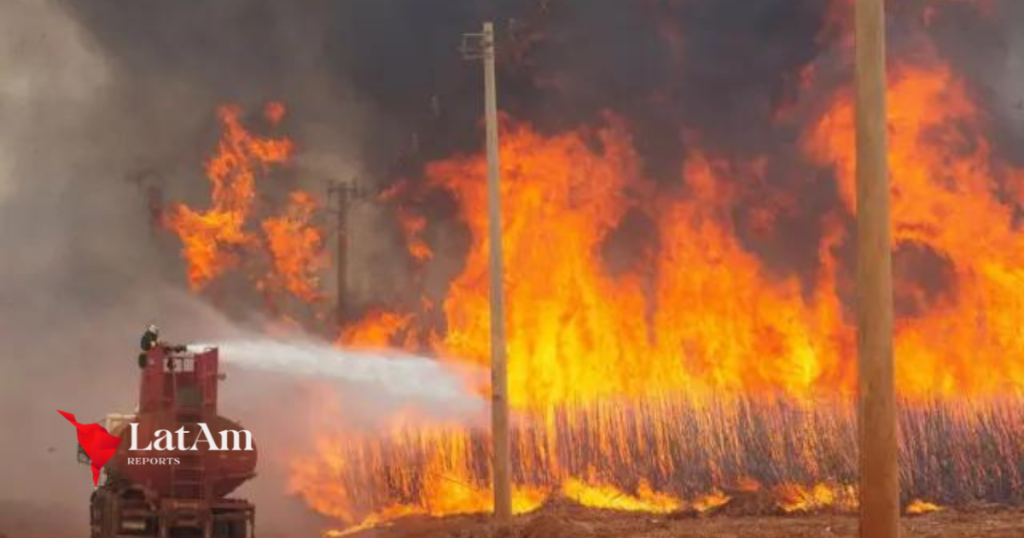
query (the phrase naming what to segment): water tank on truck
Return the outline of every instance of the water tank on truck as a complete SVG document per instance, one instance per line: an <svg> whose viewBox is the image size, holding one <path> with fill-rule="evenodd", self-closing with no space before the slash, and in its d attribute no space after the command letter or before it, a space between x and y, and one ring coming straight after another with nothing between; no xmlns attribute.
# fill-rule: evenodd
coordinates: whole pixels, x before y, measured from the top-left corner
<svg viewBox="0 0 1024 538"><path fill-rule="evenodd" d="M108 415L105 425L110 434L122 439L117 451L104 468L105 480L92 494L90 512L91 538L150 537L249 538L254 537L255 507L246 500L227 497L237 488L256 474L257 450L250 433L238 423L218 414L218 382L224 378L219 371L219 350L212 347L197 351L160 345L150 350L142 362L138 409L135 414Z"/></svg>

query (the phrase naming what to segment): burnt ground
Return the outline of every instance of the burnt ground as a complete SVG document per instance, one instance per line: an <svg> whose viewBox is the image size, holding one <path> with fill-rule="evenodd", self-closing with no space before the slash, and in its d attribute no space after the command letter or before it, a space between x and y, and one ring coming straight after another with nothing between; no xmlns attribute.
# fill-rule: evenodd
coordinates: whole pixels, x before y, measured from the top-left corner
<svg viewBox="0 0 1024 538"><path fill-rule="evenodd" d="M389 527L372 529L349 535L358 538L663 538L803 538L857 537L857 519L850 514L820 514L793 516L727 516L693 517L678 515L661 516L590 509L565 505L550 505L535 513L517 517L509 531L501 532L491 526L485 516L467 516L438 519L412 518L399 521ZM1024 509L1016 508L980 507L972 509L948 509L917 516L905 516L902 521L901 538L1024 538Z"/></svg>

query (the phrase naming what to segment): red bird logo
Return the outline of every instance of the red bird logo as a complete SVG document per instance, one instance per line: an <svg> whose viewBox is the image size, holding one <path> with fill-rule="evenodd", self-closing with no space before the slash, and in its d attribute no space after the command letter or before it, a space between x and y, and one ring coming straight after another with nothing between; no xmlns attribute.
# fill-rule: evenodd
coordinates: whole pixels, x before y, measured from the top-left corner
<svg viewBox="0 0 1024 538"><path fill-rule="evenodd" d="M73 414L58 410L58 412L74 425L77 431L78 442L89 457L93 475L94 486L98 486L98 482L101 469L114 454L122 439L118 437L110 435L106 428L98 424L81 424L76 421Z"/></svg>

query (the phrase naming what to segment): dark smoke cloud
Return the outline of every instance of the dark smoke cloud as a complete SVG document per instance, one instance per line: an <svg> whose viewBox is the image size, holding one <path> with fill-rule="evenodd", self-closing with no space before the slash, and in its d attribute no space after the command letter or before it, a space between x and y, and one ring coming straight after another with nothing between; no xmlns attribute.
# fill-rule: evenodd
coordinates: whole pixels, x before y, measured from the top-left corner
<svg viewBox="0 0 1024 538"><path fill-rule="evenodd" d="M475 150L479 147L480 69L464 63L454 49L462 33L476 30L484 17L494 18L499 36L501 109L551 132L593 122L600 111L609 110L629 118L654 179L678 180L682 127L700 132L705 140L723 149L752 151L750 146L765 139L775 109L793 97L800 69L812 61L829 42L821 34L831 3L814 0L772 0L752 4L741 0L674 2L598 0L583 2L536 0L427 4L413 0L346 2L332 14L341 18L328 51L337 50L347 65L350 81L368 100L419 136L424 158L444 157L455 151Z"/></svg>
<svg viewBox="0 0 1024 538"><path fill-rule="evenodd" d="M964 77L989 124L992 141L1001 157L1019 166L1024 164L1024 71L1024 42L1020 29L1024 21L1024 3L1009 1L993 2L989 8L968 3L951 2L949 6L935 14L928 26L939 50L955 67L955 72Z"/></svg>
<svg viewBox="0 0 1024 538"><path fill-rule="evenodd" d="M271 95L292 103L298 126L344 107L344 99L356 99L370 107L371 124L358 133L363 149L374 156L375 170L387 171L402 153L418 149L424 158L444 157L458 150L474 150L479 146L480 68L463 60L456 49L463 33L477 31L483 19L495 20L499 38L502 109L553 131L593 121L600 110L611 110L635 120L637 134L650 161L677 159L684 125L724 149L747 150L768 135L774 110L795 96L798 72L832 42L821 31L833 3L816 0L771 0L751 4L742 0L660 2L640 0L599 0L580 2L561 0L520 0L425 3L414 0L381 0L272 2L230 0L199 10L169 2L155 5L70 2L66 4L120 68L131 73L136 87L172 81L206 97L211 107L228 96L243 103L257 103ZM663 167L673 180L679 167Z"/></svg>

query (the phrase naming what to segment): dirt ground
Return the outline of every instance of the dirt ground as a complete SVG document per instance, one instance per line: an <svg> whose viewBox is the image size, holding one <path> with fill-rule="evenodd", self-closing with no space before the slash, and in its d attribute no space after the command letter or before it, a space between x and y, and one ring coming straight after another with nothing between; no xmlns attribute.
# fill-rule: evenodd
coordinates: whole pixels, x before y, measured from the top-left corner
<svg viewBox="0 0 1024 538"><path fill-rule="evenodd" d="M509 530L503 532L491 526L485 516L469 516L440 519L412 518L400 521L387 528L372 529L350 535L357 538L717 538L805 538L857 537L857 519L850 515L826 514L794 516L734 516L692 517L675 515L661 516L593 510L575 506L549 506L536 513L517 517ZM901 538L1024 538L1024 509L986 508L970 510L946 510L918 516L903 517Z"/></svg>
<svg viewBox="0 0 1024 538"><path fill-rule="evenodd" d="M857 521L853 515L823 514L791 516L753 516L722 513L711 516L695 516L691 514L656 515L589 509L567 503L550 504L535 513L516 517L510 529L503 532L491 525L487 516L481 515L442 518L410 517L383 528L370 529L348 535L344 538L853 538L857 537ZM904 516L901 538L1024 538L1024 508L984 507L949 509L918 516ZM24 525L23 517L5 518L4 506L0 506L0 538L53 538L57 536L85 536L80 532L49 532L36 525ZM292 536L316 536L318 532L310 529L308 533L299 533ZM4 532L19 528L22 532Z"/></svg>

